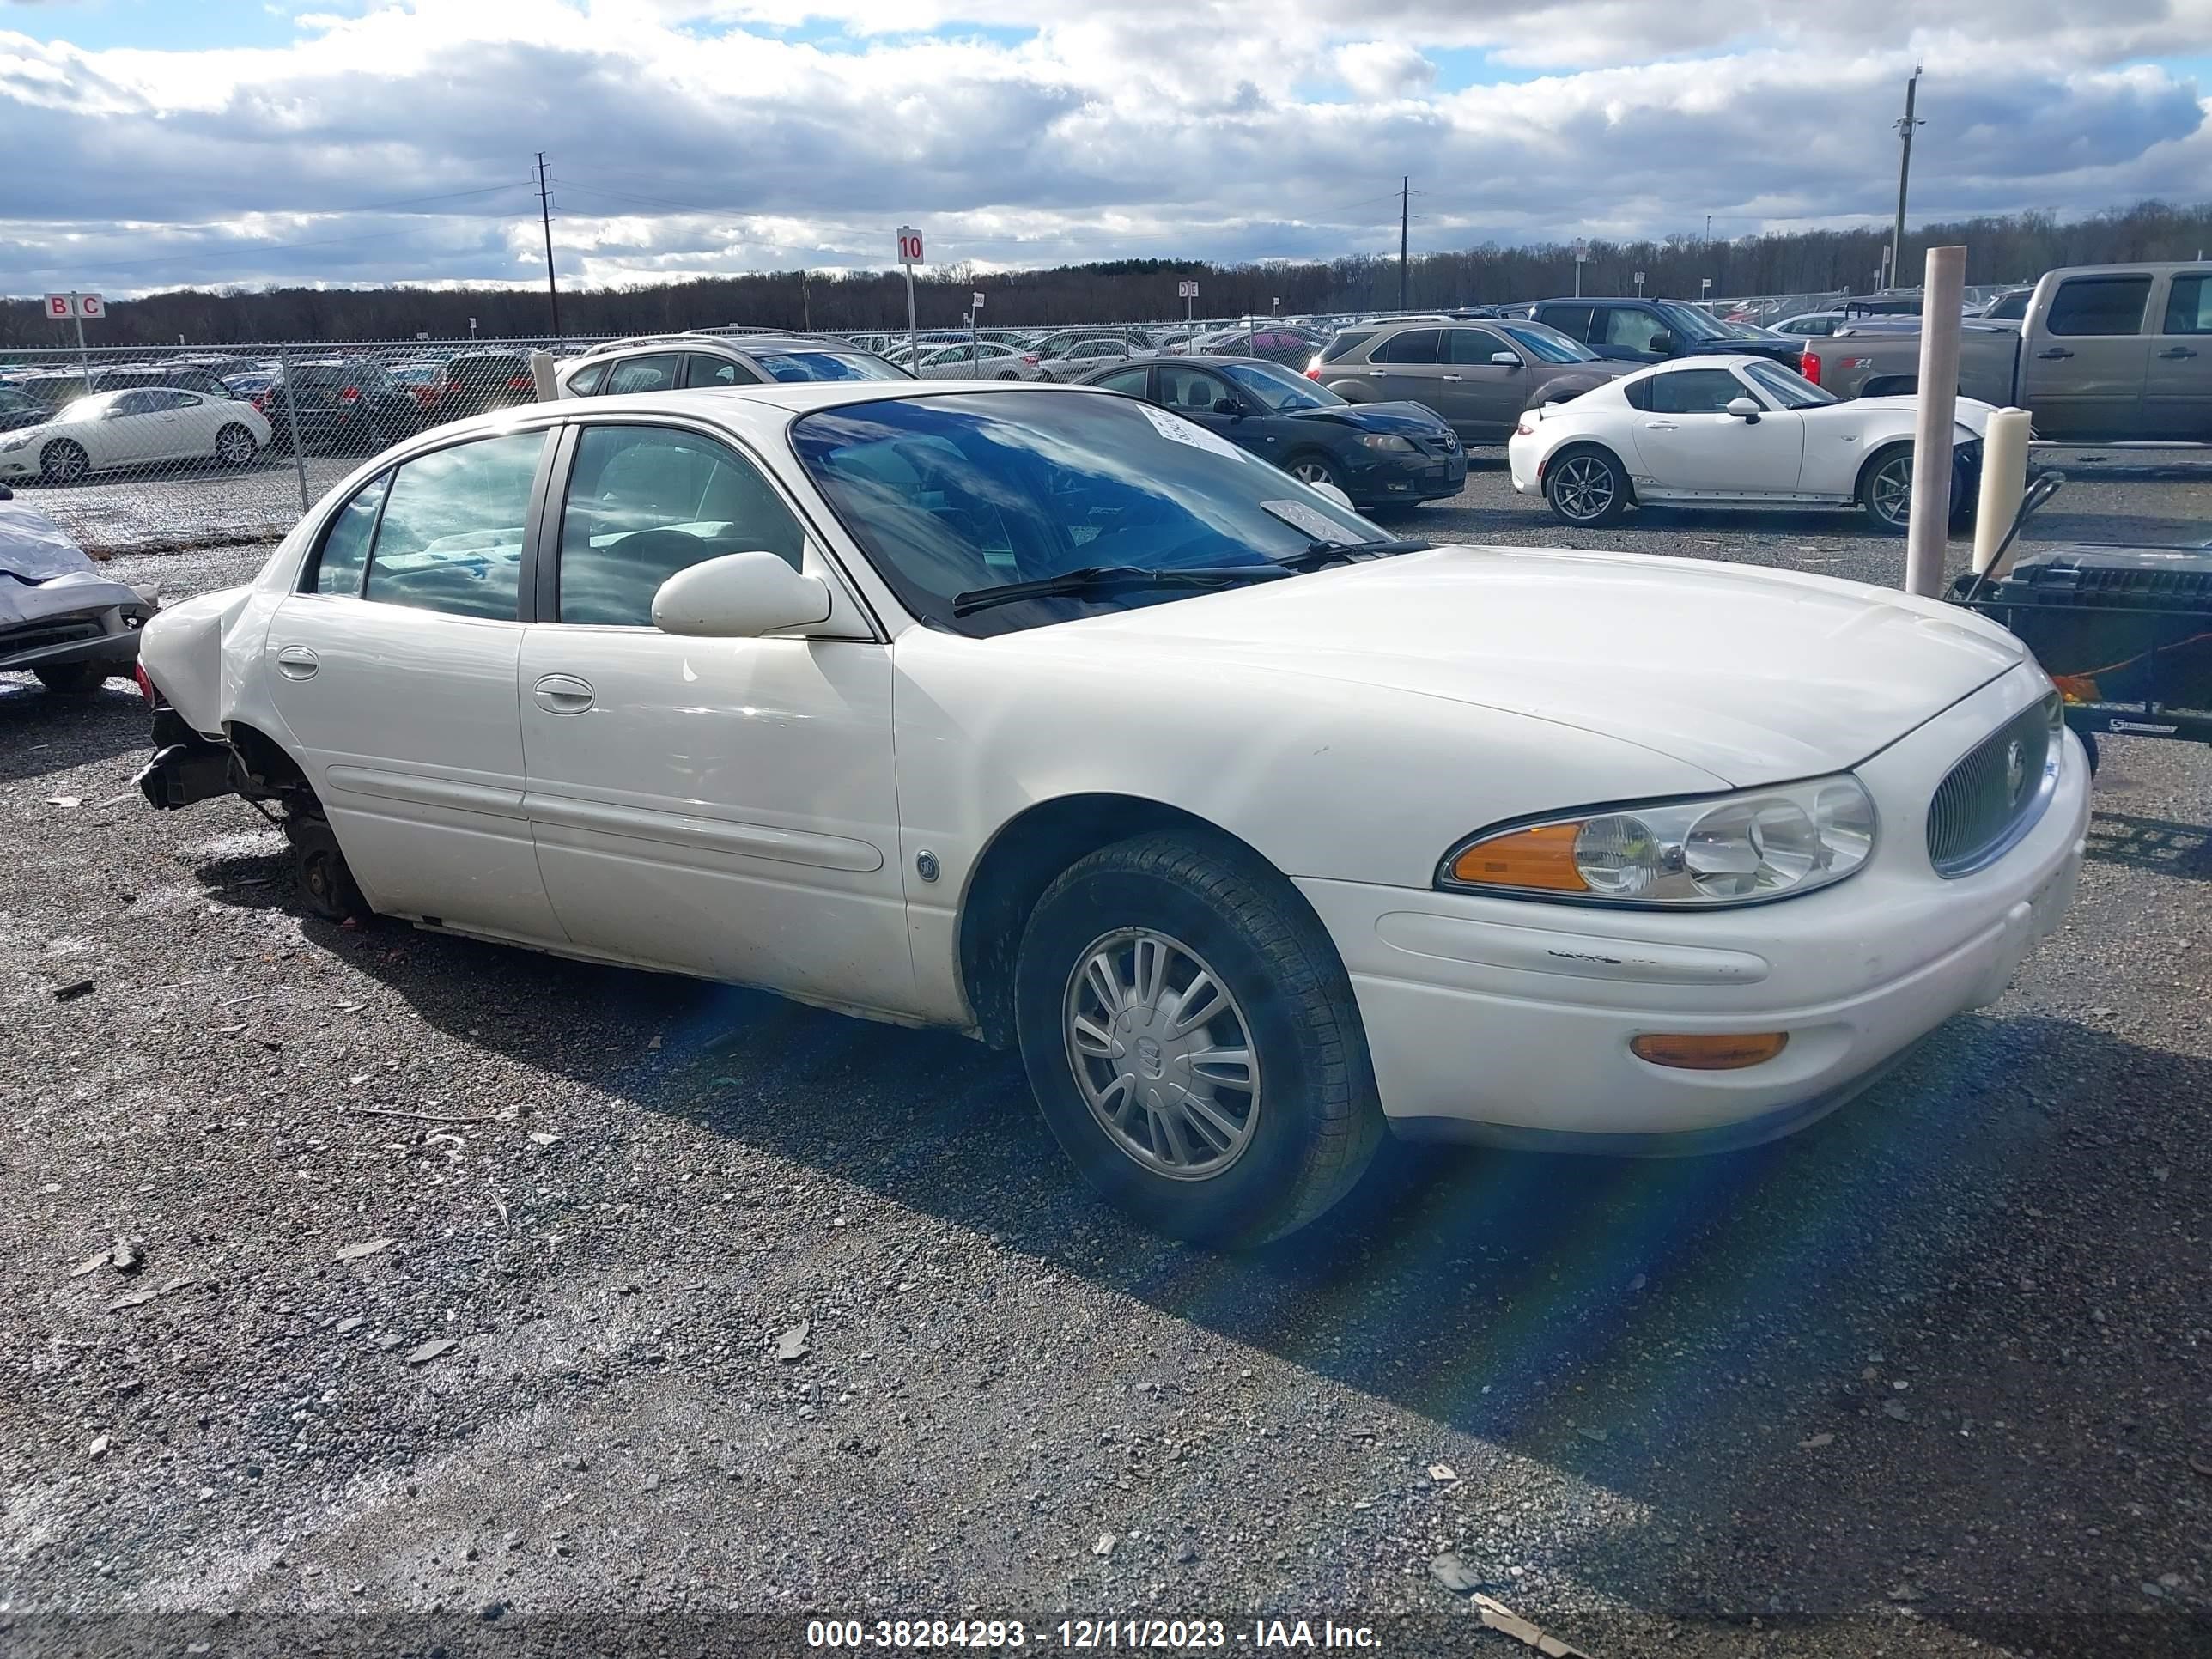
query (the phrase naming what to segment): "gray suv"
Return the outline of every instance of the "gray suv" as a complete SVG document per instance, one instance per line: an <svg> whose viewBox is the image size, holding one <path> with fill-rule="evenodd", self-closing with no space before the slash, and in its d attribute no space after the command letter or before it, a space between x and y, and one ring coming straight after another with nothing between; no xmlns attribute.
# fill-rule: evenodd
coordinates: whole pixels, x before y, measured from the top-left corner
<svg viewBox="0 0 2212 1659"><path fill-rule="evenodd" d="M1565 402L1641 366L1602 361L1581 343L1540 324L1504 319L1495 322L1392 324L1350 329L1334 338L1305 372L1352 404L1413 401L1442 416L1463 441L1501 441L1511 435L1522 412L1547 403Z"/></svg>
<svg viewBox="0 0 2212 1659"><path fill-rule="evenodd" d="M912 377L879 356L843 341L795 335L752 334L735 336L686 332L623 339L599 346L556 367L556 384L562 397L620 395L687 388L744 386L780 381L896 380Z"/></svg>

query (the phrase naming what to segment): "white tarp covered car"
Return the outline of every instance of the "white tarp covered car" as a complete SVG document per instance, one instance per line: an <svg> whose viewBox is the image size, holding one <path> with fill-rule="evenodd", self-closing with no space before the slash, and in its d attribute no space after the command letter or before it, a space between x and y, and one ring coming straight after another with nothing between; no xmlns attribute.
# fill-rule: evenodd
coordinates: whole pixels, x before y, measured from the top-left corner
<svg viewBox="0 0 2212 1659"><path fill-rule="evenodd" d="M2050 682L2012 635L1956 606L1809 575L1692 561L1407 543L1175 413L1087 387L823 383L561 401L432 430L361 467L301 522L249 586L185 599L155 621L143 649L160 744L143 786L164 807L236 790L283 811L313 907L766 988L873 1019L951 1027L1019 1048L1048 1121L1084 1176L1150 1224L1191 1238L1249 1243L1311 1221L1350 1188L1385 1131L1615 1153L1698 1150L1774 1138L1841 1104L1951 1014L1991 1000L2069 903L2084 847L2089 771Z"/></svg>
<svg viewBox="0 0 2212 1659"><path fill-rule="evenodd" d="M137 655L142 626L156 611L153 593L107 578L58 525L0 488L0 671L32 671L51 690L91 691L111 675L131 673Z"/></svg>
<svg viewBox="0 0 2212 1659"><path fill-rule="evenodd" d="M1844 400L1768 358L1731 354L1659 364L1559 404L1526 411L1507 447L1515 490L1543 495L1560 521L1578 527L1609 524L1636 504L1863 507L1877 529L1902 534L1909 518L1916 398L1905 395ZM1962 517L1974 503L1983 441L1991 405L1961 397L1954 417L1952 516Z"/></svg>

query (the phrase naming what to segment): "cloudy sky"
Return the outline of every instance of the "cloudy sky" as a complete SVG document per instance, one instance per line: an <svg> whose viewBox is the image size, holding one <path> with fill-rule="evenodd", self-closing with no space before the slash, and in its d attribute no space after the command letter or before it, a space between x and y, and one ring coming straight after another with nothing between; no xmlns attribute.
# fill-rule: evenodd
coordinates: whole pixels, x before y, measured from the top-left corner
<svg viewBox="0 0 2212 1659"><path fill-rule="evenodd" d="M747 269L887 265L901 222L925 228L932 260L1012 265L1135 255L1234 260L1395 250L1398 178L1413 176L1415 249L1573 237L1703 233L1885 219L1894 207L1897 112L1911 65L1923 62L1912 217L2045 207L2069 215L2154 195L2191 202L2212 193L2212 0L0 0L0 293L82 285L119 294L190 283L542 281L534 153L547 152L563 279L617 283Z"/></svg>

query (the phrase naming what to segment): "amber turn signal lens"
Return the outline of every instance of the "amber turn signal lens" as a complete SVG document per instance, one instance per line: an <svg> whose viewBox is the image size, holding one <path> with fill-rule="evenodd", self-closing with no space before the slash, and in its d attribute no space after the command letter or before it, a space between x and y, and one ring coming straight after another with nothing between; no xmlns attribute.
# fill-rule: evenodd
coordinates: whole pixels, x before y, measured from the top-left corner
<svg viewBox="0 0 2212 1659"><path fill-rule="evenodd" d="M1630 1046L1633 1054L1650 1063L1682 1069L1714 1070L1741 1069L1764 1063L1782 1053L1788 1042L1787 1032L1725 1035L1648 1034L1633 1038Z"/></svg>
<svg viewBox="0 0 2212 1659"><path fill-rule="evenodd" d="M1588 892L1589 888L1575 866L1574 848L1583 825L1577 823L1540 826L1487 839L1460 853L1450 866L1454 879L1466 883L1526 888L1563 892Z"/></svg>

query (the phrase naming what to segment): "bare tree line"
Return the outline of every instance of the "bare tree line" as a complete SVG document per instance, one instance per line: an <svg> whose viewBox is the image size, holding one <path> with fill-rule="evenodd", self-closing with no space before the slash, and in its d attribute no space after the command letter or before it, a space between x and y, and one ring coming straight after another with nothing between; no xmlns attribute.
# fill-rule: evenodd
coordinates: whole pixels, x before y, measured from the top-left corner
<svg viewBox="0 0 2212 1659"><path fill-rule="evenodd" d="M921 327L957 326L973 291L986 294L985 324L1018 325L1177 316L1176 283L1197 278L1200 316L1329 313L1395 307L1401 274L1396 259L1361 255L1317 262L1231 265L1144 259L1011 271L937 267L916 284ZM544 292L526 288L435 289L395 287L179 289L112 303L94 344L207 343L465 337L517 337L545 334L550 321ZM599 336L734 323L841 331L904 328L905 283L896 270L825 273L767 272L678 283L563 291L559 306L564 332ZM1768 233L1717 242L1685 234L1638 242L1593 241L1587 246L1581 287L1586 294L1629 294L1640 270L1646 295L1684 296L1869 291L1888 233L1881 228ZM2212 244L2212 202L2182 207L2152 199L2069 222L2038 210L1917 227L1901 266L1909 279L1928 245L1965 243L1970 284L2027 282L2058 265L2195 257ZM1550 297L1573 291L1573 249L1562 244L1491 245L1413 256L1407 273L1407 301L1416 309ZM35 300L0 301L0 347L70 345L69 325L48 322Z"/></svg>

